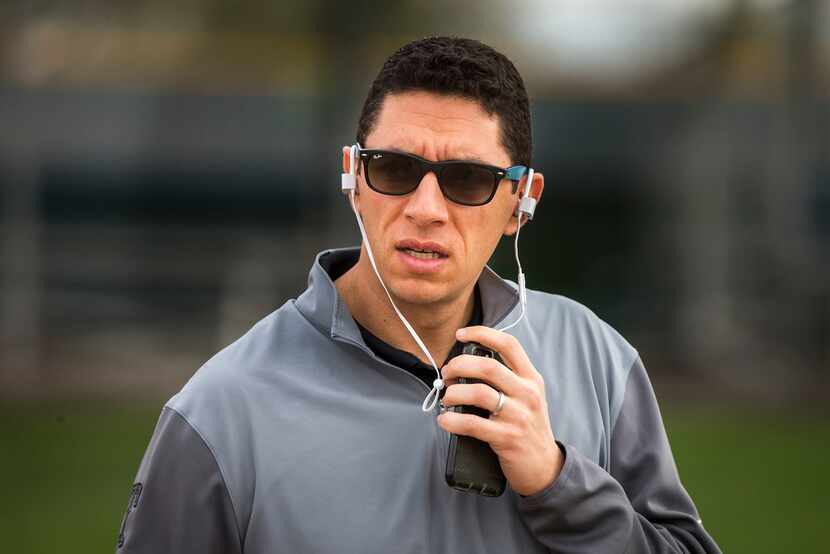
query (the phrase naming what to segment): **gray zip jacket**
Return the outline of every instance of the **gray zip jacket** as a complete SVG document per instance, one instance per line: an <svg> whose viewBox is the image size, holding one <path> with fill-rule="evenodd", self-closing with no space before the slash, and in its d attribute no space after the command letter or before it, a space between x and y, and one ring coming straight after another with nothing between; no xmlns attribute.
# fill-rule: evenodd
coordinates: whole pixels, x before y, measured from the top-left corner
<svg viewBox="0 0 830 554"><path fill-rule="evenodd" d="M118 537L117 553L457 553L580 553L719 552L679 479L650 382L636 350L586 307L560 296L528 290L528 317L512 330L545 380L552 428L567 458L556 482L533 496L523 497L509 489L498 499L452 490L444 481L449 435L437 425L435 415L420 411L428 387L413 374L379 359L367 346L326 270L336 260L357 259L357 248L321 252L310 272L308 289L297 299L287 302L202 366L164 408L141 464ZM485 267L479 279L484 325L495 327L518 316L516 287Z"/></svg>

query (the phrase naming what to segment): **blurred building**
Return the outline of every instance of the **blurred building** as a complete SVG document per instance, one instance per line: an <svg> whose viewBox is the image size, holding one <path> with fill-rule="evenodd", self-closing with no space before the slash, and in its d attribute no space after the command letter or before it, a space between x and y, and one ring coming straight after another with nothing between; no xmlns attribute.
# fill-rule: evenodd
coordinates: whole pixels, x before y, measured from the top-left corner
<svg viewBox="0 0 830 554"><path fill-rule="evenodd" d="M679 395L770 400L819 399L830 389L830 10L820 1L599 2L453 2L342 5L324 1L269 5L198 0L175 4L148 1L63 3L41 8L13 1L0 6L0 229L0 382L4 395L150 394L173 391L211 354L304 287L306 273L317 250L358 243L358 236L338 189L339 146L351 142L361 101L382 60L402 43L423 35L449 33L477 37L510 55L527 80L534 107L535 165L545 173L547 185L540 212L521 248L531 286L571 296L592 308L638 346L654 378ZM514 274L508 251L498 251L493 263L505 277Z"/></svg>

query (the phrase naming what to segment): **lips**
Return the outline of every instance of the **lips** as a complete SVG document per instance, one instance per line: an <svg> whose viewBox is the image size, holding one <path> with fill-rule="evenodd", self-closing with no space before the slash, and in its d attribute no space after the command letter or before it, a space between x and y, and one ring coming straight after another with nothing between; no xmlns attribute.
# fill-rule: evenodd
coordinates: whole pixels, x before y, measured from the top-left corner
<svg viewBox="0 0 830 554"><path fill-rule="evenodd" d="M396 243L395 248L415 258L427 260L434 259L440 259L449 257L449 252L447 248L438 243L430 241L419 241L412 239L405 239Z"/></svg>

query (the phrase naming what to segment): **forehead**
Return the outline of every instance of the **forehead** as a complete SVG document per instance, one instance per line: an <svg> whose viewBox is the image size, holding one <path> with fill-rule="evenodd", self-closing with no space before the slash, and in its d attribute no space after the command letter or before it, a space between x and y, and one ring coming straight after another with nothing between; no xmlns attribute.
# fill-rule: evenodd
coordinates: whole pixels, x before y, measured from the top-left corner
<svg viewBox="0 0 830 554"><path fill-rule="evenodd" d="M367 137L364 147L402 150L416 154L428 159L440 160L447 159L465 159L482 161L496 165L509 165L509 158L500 141L500 124L498 116L488 114L476 100L421 91L390 94L386 96L373 128Z"/></svg>

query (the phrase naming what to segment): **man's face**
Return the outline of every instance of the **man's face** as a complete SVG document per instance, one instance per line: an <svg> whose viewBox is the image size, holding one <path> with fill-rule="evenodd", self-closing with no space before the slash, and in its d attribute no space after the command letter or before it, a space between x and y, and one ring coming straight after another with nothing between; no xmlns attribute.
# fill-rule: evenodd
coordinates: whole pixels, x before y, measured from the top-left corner
<svg viewBox="0 0 830 554"><path fill-rule="evenodd" d="M407 303L426 304L449 302L468 294L502 235L515 233L516 219L512 217L519 198L512 190L511 181L502 180L493 199L485 205L472 207L456 204L443 196L434 173L427 173L415 191L405 196L391 196L376 192L367 185L361 171L356 201L381 274L392 295ZM505 168L512 164L499 139L500 124L497 115L489 116L476 101L419 91L391 94L386 97L374 127L362 147L368 149L395 150L414 154L431 161L470 160ZM437 260L411 250L438 250L441 255ZM541 174L536 187L541 194Z"/></svg>

